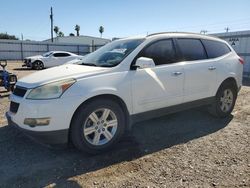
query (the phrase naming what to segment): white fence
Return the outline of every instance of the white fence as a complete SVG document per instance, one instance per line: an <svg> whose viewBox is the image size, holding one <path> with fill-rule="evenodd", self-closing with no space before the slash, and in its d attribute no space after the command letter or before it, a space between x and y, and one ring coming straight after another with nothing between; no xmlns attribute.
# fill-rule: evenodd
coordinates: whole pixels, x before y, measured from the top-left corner
<svg viewBox="0 0 250 188"><path fill-rule="evenodd" d="M101 46L80 45L78 44L57 43L49 43L32 41L28 41L10 40L0 40L0 59L11 60L22 60L26 57L31 56L43 54L49 51L66 51L81 55L85 55L93 51L94 51Z"/></svg>

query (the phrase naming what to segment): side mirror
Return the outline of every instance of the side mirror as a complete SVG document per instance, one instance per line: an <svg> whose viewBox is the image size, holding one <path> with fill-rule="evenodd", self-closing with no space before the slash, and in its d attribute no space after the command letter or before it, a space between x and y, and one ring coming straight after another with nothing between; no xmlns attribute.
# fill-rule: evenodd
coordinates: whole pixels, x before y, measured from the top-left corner
<svg viewBox="0 0 250 188"><path fill-rule="evenodd" d="M137 59L135 65L133 65L137 68L142 69L155 67L155 63L154 63L153 59L144 57L141 57Z"/></svg>

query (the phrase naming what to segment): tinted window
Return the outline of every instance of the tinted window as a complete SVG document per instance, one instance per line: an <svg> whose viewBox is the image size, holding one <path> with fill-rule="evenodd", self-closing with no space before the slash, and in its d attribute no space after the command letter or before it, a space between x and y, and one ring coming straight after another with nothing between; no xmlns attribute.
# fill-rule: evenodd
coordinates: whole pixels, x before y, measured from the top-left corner
<svg viewBox="0 0 250 188"><path fill-rule="evenodd" d="M66 57L71 55L67 53L66 53L56 53L52 55L55 57Z"/></svg>
<svg viewBox="0 0 250 188"><path fill-rule="evenodd" d="M188 61L196 60L207 59L206 51L205 50L200 40L198 39L178 39L178 44L183 57L183 60Z"/></svg>
<svg viewBox="0 0 250 188"><path fill-rule="evenodd" d="M176 55L173 43L171 39L166 39L168 40L163 40L156 42L145 48L141 54L140 53L140 57L146 57L151 58L155 61L154 62L156 65L167 64L171 63L176 62Z"/></svg>
<svg viewBox="0 0 250 188"><path fill-rule="evenodd" d="M203 43L205 47L209 58L214 58L225 55L226 54L230 52L231 51L229 47L224 43L216 41L208 40L202 40Z"/></svg>

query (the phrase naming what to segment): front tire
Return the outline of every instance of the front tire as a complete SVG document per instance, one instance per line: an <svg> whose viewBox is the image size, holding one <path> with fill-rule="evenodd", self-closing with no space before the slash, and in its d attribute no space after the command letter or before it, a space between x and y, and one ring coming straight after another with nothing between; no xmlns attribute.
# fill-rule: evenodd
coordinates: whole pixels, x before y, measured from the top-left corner
<svg viewBox="0 0 250 188"><path fill-rule="evenodd" d="M36 70L42 70L44 67L44 65L42 61L35 61L32 66L33 69Z"/></svg>
<svg viewBox="0 0 250 188"><path fill-rule="evenodd" d="M72 120L71 127L70 137L72 142L76 148L82 151L94 154L100 153L112 148L117 142L123 134L125 129L125 118L124 113L121 107L117 103L112 100L108 99L97 99L86 104L81 105L75 114Z"/></svg>
<svg viewBox="0 0 250 188"><path fill-rule="evenodd" d="M230 82L226 83L224 83L219 89L217 92L214 103L209 107L209 111L213 116L217 117L222 118L226 117L230 115L234 107L237 97L237 88Z"/></svg>

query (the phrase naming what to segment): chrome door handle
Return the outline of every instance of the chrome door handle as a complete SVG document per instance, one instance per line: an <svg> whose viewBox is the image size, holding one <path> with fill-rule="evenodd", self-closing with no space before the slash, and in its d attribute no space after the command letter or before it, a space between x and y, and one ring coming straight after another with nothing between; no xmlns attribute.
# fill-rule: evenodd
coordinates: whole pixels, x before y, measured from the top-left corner
<svg viewBox="0 0 250 188"><path fill-rule="evenodd" d="M174 76L178 76L182 74L182 72L177 71L172 73Z"/></svg>
<svg viewBox="0 0 250 188"><path fill-rule="evenodd" d="M215 70L217 68L213 66L211 66L207 69L210 70Z"/></svg>

